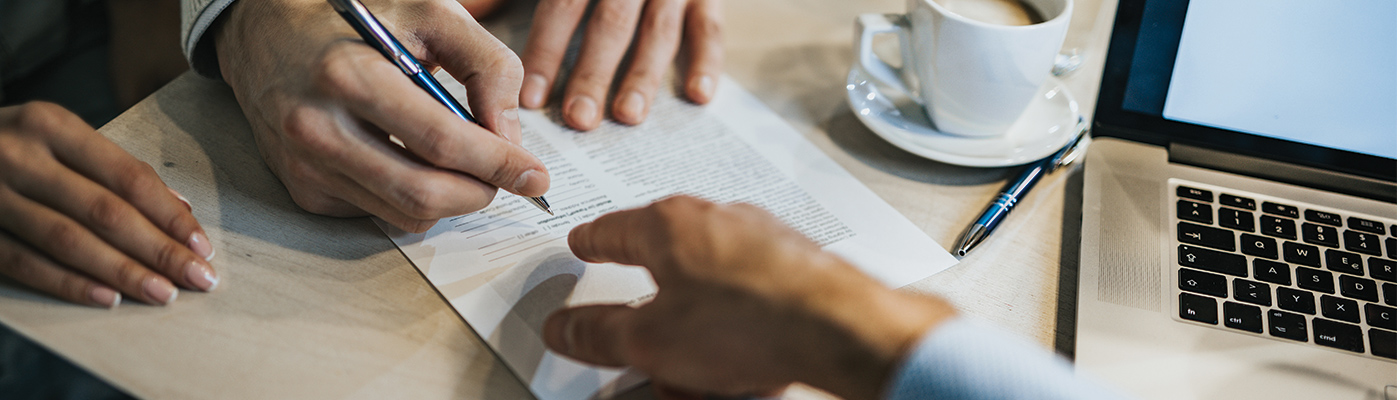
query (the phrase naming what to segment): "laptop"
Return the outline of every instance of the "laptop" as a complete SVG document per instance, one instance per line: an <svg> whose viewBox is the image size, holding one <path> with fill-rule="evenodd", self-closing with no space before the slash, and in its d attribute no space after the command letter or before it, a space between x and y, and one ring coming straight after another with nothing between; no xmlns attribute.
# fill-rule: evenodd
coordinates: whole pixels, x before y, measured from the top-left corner
<svg viewBox="0 0 1400 400"><path fill-rule="evenodd" d="M1092 127L1094 140L1085 158L1074 358L1077 368L1134 396L1149 399L1395 399L1396 388L1396 90L1396 1L1264 0L1195 1L1177 0L1120 0Z"/></svg>

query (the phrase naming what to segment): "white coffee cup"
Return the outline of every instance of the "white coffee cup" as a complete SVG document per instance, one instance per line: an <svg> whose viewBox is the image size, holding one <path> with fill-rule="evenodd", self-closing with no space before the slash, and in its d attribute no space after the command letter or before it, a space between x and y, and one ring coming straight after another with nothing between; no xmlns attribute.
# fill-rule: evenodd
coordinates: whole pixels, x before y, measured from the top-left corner
<svg viewBox="0 0 1400 400"><path fill-rule="evenodd" d="M922 105L937 129L942 132L971 137L989 137L1003 135L1026 108L1048 77L1067 31L1072 10L1072 0L1022 0L1045 18L1043 22L1020 26L986 22L958 14L933 0L908 0L908 14L863 14L856 20L856 56L858 64L875 79L906 94ZM884 33L898 34L901 49L902 67L894 67L874 54L871 48L872 37Z"/></svg>

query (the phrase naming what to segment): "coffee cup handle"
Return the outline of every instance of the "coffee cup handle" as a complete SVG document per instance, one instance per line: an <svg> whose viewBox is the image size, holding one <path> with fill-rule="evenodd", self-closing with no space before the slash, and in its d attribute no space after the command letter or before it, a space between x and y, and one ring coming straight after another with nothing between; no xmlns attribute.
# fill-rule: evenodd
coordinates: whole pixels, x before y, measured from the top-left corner
<svg viewBox="0 0 1400 400"><path fill-rule="evenodd" d="M908 46L908 38L909 24L905 14L861 14L856 21L856 52L855 57L860 66L875 79L916 99L918 94L913 93L903 79L903 67L894 67L877 56L872 50L872 40L876 34L894 33L898 35L900 43L902 49ZM908 52L902 51L901 56ZM907 59L903 64L908 65Z"/></svg>

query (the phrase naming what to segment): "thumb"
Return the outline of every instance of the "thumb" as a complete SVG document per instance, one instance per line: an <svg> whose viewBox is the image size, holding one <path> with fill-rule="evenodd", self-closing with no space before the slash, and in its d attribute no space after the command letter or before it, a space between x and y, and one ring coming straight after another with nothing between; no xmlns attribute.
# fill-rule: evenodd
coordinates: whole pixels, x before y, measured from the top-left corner
<svg viewBox="0 0 1400 400"><path fill-rule="evenodd" d="M621 367L627 365L625 333L636 310L624 305L591 305L560 310L551 314L544 323L543 336L548 348L564 356L586 363L610 367Z"/></svg>

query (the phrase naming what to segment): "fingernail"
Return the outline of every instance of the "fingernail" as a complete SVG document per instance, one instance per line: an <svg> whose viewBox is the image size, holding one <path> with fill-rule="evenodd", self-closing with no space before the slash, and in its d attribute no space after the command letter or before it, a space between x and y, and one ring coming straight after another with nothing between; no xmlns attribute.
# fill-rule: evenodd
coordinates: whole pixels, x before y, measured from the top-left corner
<svg viewBox="0 0 1400 400"><path fill-rule="evenodd" d="M592 98L585 96L577 96L572 99L568 112L569 116L573 121L575 126L580 128L591 127L596 119L598 114L598 108L597 104Z"/></svg>
<svg viewBox="0 0 1400 400"><path fill-rule="evenodd" d="M187 242L187 246L198 255L205 258L206 261L212 260L215 254L215 250L212 245L204 234L199 232L194 232L189 238Z"/></svg>
<svg viewBox="0 0 1400 400"><path fill-rule="evenodd" d="M110 309L114 309L121 303L121 294L109 288L100 286L95 286L90 291L90 299L94 302Z"/></svg>
<svg viewBox="0 0 1400 400"><path fill-rule="evenodd" d="M167 189L180 201L187 207L187 210L192 211L192 206L188 199L173 189L169 188Z"/></svg>
<svg viewBox="0 0 1400 400"><path fill-rule="evenodd" d="M530 181L537 178L541 173L535 170L527 170L526 172L522 173L514 183L514 191L518 193L522 192L530 185Z"/></svg>
<svg viewBox="0 0 1400 400"><path fill-rule="evenodd" d="M521 127L519 121L518 108L512 108L501 111L499 116L500 126L502 132L508 140L517 145L521 143Z"/></svg>
<svg viewBox="0 0 1400 400"><path fill-rule="evenodd" d="M143 289L149 297L157 301L161 301L160 305L167 305L175 301L179 291L169 282L163 279L155 277L152 277L147 279L143 285Z"/></svg>
<svg viewBox="0 0 1400 400"><path fill-rule="evenodd" d="M218 285L219 279L214 272L211 266L205 263L197 261L191 261L185 269L188 280L196 287L206 292L211 291Z"/></svg>
<svg viewBox="0 0 1400 400"><path fill-rule="evenodd" d="M621 115L627 124L640 124L644 118L643 111L645 100L641 94L635 91L632 91L622 97L618 105L617 110Z"/></svg>
<svg viewBox="0 0 1400 400"><path fill-rule="evenodd" d="M542 75L532 73L525 78L522 87L520 100L523 106L530 108L539 108L543 105L548 82Z"/></svg>
<svg viewBox="0 0 1400 400"><path fill-rule="evenodd" d="M711 99L714 93L715 87L714 79L708 75L702 75L692 80L691 85L691 94L697 97L699 97L692 100L703 101L707 101Z"/></svg>

